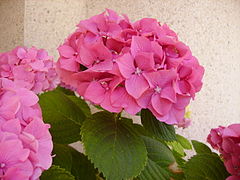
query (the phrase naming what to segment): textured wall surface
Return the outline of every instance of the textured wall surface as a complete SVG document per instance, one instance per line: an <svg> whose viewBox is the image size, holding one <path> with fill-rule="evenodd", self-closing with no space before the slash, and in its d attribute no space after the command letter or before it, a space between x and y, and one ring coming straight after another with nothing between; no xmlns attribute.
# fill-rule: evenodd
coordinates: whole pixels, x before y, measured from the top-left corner
<svg viewBox="0 0 240 180"><path fill-rule="evenodd" d="M25 8L24 31L24 44L28 46L34 45L34 46L47 49L56 59L58 55L56 48L62 43L67 36L75 29L75 26L80 20L85 18L86 12L85 4L86 4L84 0L25 0Z"/></svg>
<svg viewBox="0 0 240 180"><path fill-rule="evenodd" d="M180 39L191 47L193 53L199 60L206 70L204 80L204 85L202 91L196 96L196 100L191 103L192 118L193 120L192 126L187 129L179 131L190 138L205 141L210 129L219 125L225 125L240 122L240 83L238 83L240 75L240 0L120 0L42 0L25 0L24 35L24 43L29 46L32 45L39 47L45 48L53 55L57 57L56 47L75 29L75 25L82 19L86 18L101 12L106 8L110 8L115 10L119 13L125 13L133 20L144 17L152 17L156 18L161 22L166 23L179 34ZM0 20L2 24L2 13Z"/></svg>
<svg viewBox="0 0 240 180"><path fill-rule="evenodd" d="M2 51L6 51L10 50L17 45L23 45L23 41L24 21L24 0L0 0L0 52Z"/></svg>

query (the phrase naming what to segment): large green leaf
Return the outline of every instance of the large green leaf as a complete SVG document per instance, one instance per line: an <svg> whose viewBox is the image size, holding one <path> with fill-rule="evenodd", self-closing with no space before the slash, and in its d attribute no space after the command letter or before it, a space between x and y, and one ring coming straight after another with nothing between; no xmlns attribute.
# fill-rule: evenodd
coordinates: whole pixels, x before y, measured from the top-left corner
<svg viewBox="0 0 240 180"><path fill-rule="evenodd" d="M68 98L76 104L83 112L87 117L91 116L91 113L90 108L86 102L82 99L80 97L72 96L68 96Z"/></svg>
<svg viewBox="0 0 240 180"><path fill-rule="evenodd" d="M71 172L75 177L76 180L96 180L96 171L93 165L84 154L81 153L70 147L69 146L72 157L72 167Z"/></svg>
<svg viewBox="0 0 240 180"><path fill-rule="evenodd" d="M81 129L82 140L84 144L85 150L88 157L94 164L104 175L108 180L119 180L131 178L139 175L141 171L144 167L147 161L147 152L143 141L135 130L130 122L118 119L112 114L107 112L98 112L85 121Z"/></svg>
<svg viewBox="0 0 240 180"><path fill-rule="evenodd" d="M156 118L149 110L145 109L144 108L141 112L141 122L146 130L152 135L163 140L170 141L176 140L176 136L174 127L158 120Z"/></svg>
<svg viewBox="0 0 240 180"><path fill-rule="evenodd" d="M42 109L43 117L43 118L45 122L50 124L52 126L51 127L50 131L53 137L53 141L57 143L69 144L70 143L78 141L80 138L80 126L85 119L86 117L78 105L77 105L66 95L60 91L59 90L55 90L53 91L47 92L41 95L40 94L40 99L39 103Z"/></svg>
<svg viewBox="0 0 240 180"><path fill-rule="evenodd" d="M211 149L206 145L203 143L199 142L195 140L192 140L192 143L194 148L197 153L197 154L212 153Z"/></svg>
<svg viewBox="0 0 240 180"><path fill-rule="evenodd" d="M210 154L199 154L192 157L186 164L184 168L184 172L185 174L186 180L225 180L229 175L223 163L218 155L214 153Z"/></svg>
<svg viewBox="0 0 240 180"><path fill-rule="evenodd" d="M174 150L172 150L172 152L175 158L179 168L182 168L185 164L186 160L183 158L186 156L183 156L176 151Z"/></svg>
<svg viewBox="0 0 240 180"><path fill-rule="evenodd" d="M55 89L58 90L62 92L67 95L75 95L73 91L70 90L60 86L59 86Z"/></svg>
<svg viewBox="0 0 240 180"><path fill-rule="evenodd" d="M168 171L164 169L155 162L150 159L149 158L147 164L145 168L138 177L137 179L142 180L169 180L170 178L169 172Z"/></svg>
<svg viewBox="0 0 240 180"><path fill-rule="evenodd" d="M182 145L177 141L170 141L172 142L167 142L167 144L171 147L172 151L174 151L180 155L182 157L186 156L186 154Z"/></svg>
<svg viewBox="0 0 240 180"><path fill-rule="evenodd" d="M176 135L177 139L177 140L181 145L184 149L191 150L192 148L192 147L191 143L188 141L189 140L184 137L178 134Z"/></svg>
<svg viewBox="0 0 240 180"><path fill-rule="evenodd" d="M167 167L171 164L175 162L175 159L171 151L167 146L163 144L159 141L151 138L150 137L142 136L143 139L146 147L147 149L148 154L148 158L149 158L155 162L162 167Z"/></svg>
<svg viewBox="0 0 240 180"><path fill-rule="evenodd" d="M85 155L77 151L73 148L68 145L58 144L54 144L54 148L53 152L55 156L53 159L53 164L65 169L73 174L75 178L77 180L87 179L85 180L95 180L96 178L96 173L93 164L89 161Z"/></svg>
<svg viewBox="0 0 240 180"><path fill-rule="evenodd" d="M59 114L71 121L76 122L74 123L80 124L84 121L86 117L82 111L79 105L76 104L74 100L73 102L69 97L71 97L66 95L65 94L58 90L53 90L55 91L50 91L40 95L40 100L39 102L44 112L45 109L45 111L46 117L44 117L46 121L51 121L51 116L49 115Z"/></svg>
<svg viewBox="0 0 240 180"><path fill-rule="evenodd" d="M72 166L72 159L73 159L71 154L70 149L68 145L58 144L54 143L53 154L56 156L53 159L53 164L56 165L60 166L62 168L66 169L67 171L71 172Z"/></svg>
<svg viewBox="0 0 240 180"><path fill-rule="evenodd" d="M150 137L142 136L143 139L148 153L148 162L145 168L138 177L138 179L143 180L169 180L170 178L170 173L168 169L169 166L175 162L175 159L171 151L167 146L163 144L159 141L151 138Z"/></svg>
<svg viewBox="0 0 240 180"><path fill-rule="evenodd" d="M42 180L75 180L74 176L72 175L71 174L71 173L64 169L59 167L60 166L56 166L54 165L48 170L43 172L43 173L40 178Z"/></svg>
<svg viewBox="0 0 240 180"><path fill-rule="evenodd" d="M175 155L179 156L178 160L180 160L182 156L183 157L187 155L186 154L184 150L187 149L189 150L192 149L192 146L190 142L184 137L180 135L176 134L176 136L177 140L175 141L170 141L166 143L171 147L172 151L176 154Z"/></svg>

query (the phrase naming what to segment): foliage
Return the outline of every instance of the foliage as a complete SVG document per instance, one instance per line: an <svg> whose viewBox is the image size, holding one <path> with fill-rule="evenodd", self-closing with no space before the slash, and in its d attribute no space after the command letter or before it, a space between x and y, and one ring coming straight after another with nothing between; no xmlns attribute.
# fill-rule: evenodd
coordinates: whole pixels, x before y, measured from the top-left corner
<svg viewBox="0 0 240 180"><path fill-rule="evenodd" d="M171 179L180 180L204 179L213 180L221 180L226 178L228 174L220 157L211 151L209 147L198 141L189 141L181 135L176 134L174 126L168 125L162 122L158 121L150 111L145 109L140 112L142 125L138 124L134 124L132 120L121 116L121 114L110 113L103 110L92 115L87 103L79 97L65 89L57 88L56 90L40 95L40 104L43 111L44 121L50 124L54 143L53 156L54 154L53 166L42 174L41 179L92 180L127 180L131 179L140 180L167 180ZM83 153L77 151L67 144L81 141L84 147ZM187 161L185 159L186 154L184 150L192 150L192 146L197 154Z"/></svg>

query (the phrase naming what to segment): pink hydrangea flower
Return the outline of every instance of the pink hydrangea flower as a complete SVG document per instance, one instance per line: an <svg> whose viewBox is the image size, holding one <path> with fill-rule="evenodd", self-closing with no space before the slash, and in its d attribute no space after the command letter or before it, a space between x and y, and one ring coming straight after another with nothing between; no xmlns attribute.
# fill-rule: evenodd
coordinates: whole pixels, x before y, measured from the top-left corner
<svg viewBox="0 0 240 180"><path fill-rule="evenodd" d="M17 86L26 88L33 91L37 94L46 91L51 90L55 88L59 82L57 74L55 68L55 64L52 59L45 50L41 49L37 49L34 47L30 48L22 47L17 47L11 51L0 54L0 78L7 78L14 81Z"/></svg>
<svg viewBox="0 0 240 180"><path fill-rule="evenodd" d="M38 97L31 91L25 88L20 88L11 80L4 78L0 78L0 179L6 179L13 180L17 179L26 180L38 180L42 172L50 167L52 163L52 158L51 154L53 147L52 139L49 130L50 126L44 123L42 119L41 110L38 104Z"/></svg>
<svg viewBox="0 0 240 180"><path fill-rule="evenodd" d="M219 128L212 129L207 139L208 141L214 149L218 150L221 154L224 160L224 163L226 167L228 172L234 176L232 176L227 179L235 180L233 179L240 179L240 124L232 124L231 126L225 127L220 126Z"/></svg>
<svg viewBox="0 0 240 180"><path fill-rule="evenodd" d="M198 61L192 54L190 48L182 42L178 40L177 34L173 31L165 24L161 25L156 19L148 18L144 18L132 23L126 15L120 16L114 11L107 9L105 12L82 21L78 24L75 32L70 35L58 49L60 56L57 63L57 71L64 86L76 91L87 100L93 103L101 106L105 109L112 112L119 112L124 110L131 114L135 114L143 108L147 108L161 121L171 124L176 124L185 128L190 123L184 117L185 110L190 101L202 87L202 79L204 72L204 68L199 65Z"/></svg>
<svg viewBox="0 0 240 180"><path fill-rule="evenodd" d="M239 180L239 176L230 176L225 180Z"/></svg>

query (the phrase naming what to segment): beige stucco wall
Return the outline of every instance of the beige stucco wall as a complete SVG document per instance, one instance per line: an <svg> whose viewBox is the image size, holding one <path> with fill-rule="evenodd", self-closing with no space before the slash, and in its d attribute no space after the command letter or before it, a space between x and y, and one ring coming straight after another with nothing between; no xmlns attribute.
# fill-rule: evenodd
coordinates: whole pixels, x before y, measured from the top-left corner
<svg viewBox="0 0 240 180"><path fill-rule="evenodd" d="M24 22L24 0L0 0L0 52L5 51L11 50L14 46L19 45L23 45L24 43L24 39L23 34L24 30L23 26L24 26L23 20Z"/></svg>
<svg viewBox="0 0 240 180"><path fill-rule="evenodd" d="M40 48L44 48L48 50L56 59L58 54L56 50L60 43L62 43L67 36L71 32L75 29L75 25L79 22L80 19L84 19L86 16L86 7L85 9L86 4L84 0L25 0L25 8L24 31L24 44L27 46L31 46L33 45Z"/></svg>
<svg viewBox="0 0 240 180"><path fill-rule="evenodd" d="M191 103L192 116L193 122L192 126L180 132L188 137L204 141L210 129L219 125L225 125L240 122L240 83L238 83L240 75L240 0L137 0L40 0L25 0L24 35L24 44L29 46L33 45L38 47L45 48L53 55L57 57L56 47L62 42L67 35L73 31L74 27L80 20L91 16L101 12L106 8L110 8L115 10L120 13L126 13L133 20L144 17L152 17L156 18L161 22L165 22L178 33L181 40L188 44L206 70L203 89L197 96L195 101ZM0 44L5 41L0 37Z"/></svg>

